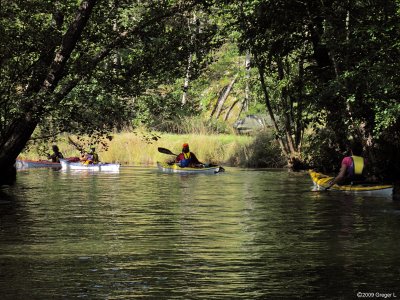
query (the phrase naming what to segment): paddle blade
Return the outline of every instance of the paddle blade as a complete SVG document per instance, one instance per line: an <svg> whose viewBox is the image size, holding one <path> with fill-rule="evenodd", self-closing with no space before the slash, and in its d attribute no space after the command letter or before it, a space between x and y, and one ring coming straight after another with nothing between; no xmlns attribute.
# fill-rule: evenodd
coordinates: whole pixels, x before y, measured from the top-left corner
<svg viewBox="0 0 400 300"><path fill-rule="evenodd" d="M168 149L160 147L158 147L158 151L161 153L172 155L178 156L177 155L173 153Z"/></svg>

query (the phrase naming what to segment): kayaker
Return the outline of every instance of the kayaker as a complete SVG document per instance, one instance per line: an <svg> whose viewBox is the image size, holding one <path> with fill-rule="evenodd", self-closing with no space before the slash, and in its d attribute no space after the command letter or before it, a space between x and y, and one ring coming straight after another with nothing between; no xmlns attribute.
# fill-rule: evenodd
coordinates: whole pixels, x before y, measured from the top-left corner
<svg viewBox="0 0 400 300"><path fill-rule="evenodd" d="M184 143L182 147L182 153L179 154L176 158L175 162L180 164L181 167L202 167L203 165L197 158L195 154L192 152L190 152L189 145L188 143Z"/></svg>
<svg viewBox="0 0 400 300"><path fill-rule="evenodd" d="M92 147L90 152L89 155L91 155L92 159L92 162L95 164L99 163L99 157L97 153L96 154L95 149L96 148Z"/></svg>
<svg viewBox="0 0 400 300"><path fill-rule="evenodd" d="M59 160L64 158L63 154L59 151L59 149L57 145L53 145L52 148L53 152L50 156L50 154L48 154L48 159L50 159L53 161L51 162L55 162L59 163L61 161Z"/></svg>
<svg viewBox="0 0 400 300"><path fill-rule="evenodd" d="M99 157L97 153L96 154L95 149L96 148L92 147L89 153L85 153L85 154L81 156L81 162L84 164L95 164L99 163Z"/></svg>
<svg viewBox="0 0 400 300"><path fill-rule="evenodd" d="M326 189L330 189L334 184L344 185L342 184L351 184L354 180L360 181L365 180L363 173L365 164L365 160L362 156L363 148L361 143L354 142L351 147L350 152L351 150L351 156L344 157L341 163L341 167L338 175L331 181Z"/></svg>

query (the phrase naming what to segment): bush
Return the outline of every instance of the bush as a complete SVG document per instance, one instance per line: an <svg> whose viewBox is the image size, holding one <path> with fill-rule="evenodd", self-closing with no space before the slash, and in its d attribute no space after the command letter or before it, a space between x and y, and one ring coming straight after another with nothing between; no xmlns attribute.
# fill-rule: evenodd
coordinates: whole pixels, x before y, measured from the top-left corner
<svg viewBox="0 0 400 300"><path fill-rule="evenodd" d="M338 172L340 168L340 164L341 160L346 153L346 152L341 150L338 144L334 142L335 138L335 135L333 131L324 128L313 131L306 134L304 141L303 152L304 162L313 168L315 168L324 173Z"/></svg>
<svg viewBox="0 0 400 300"><path fill-rule="evenodd" d="M258 133L254 138L254 140L251 144L243 146L237 149L237 152L230 159L230 165L237 165L243 167L262 168L281 168L286 166L287 164L286 158L282 156L281 150L277 142L271 133L265 130Z"/></svg>

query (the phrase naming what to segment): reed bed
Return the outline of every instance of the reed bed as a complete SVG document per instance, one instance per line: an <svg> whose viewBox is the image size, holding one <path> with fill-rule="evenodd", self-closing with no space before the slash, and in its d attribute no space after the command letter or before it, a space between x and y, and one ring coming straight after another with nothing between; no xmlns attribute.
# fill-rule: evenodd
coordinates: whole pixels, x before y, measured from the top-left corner
<svg viewBox="0 0 400 300"><path fill-rule="evenodd" d="M243 158L235 157L242 154L244 148L249 148L255 137L225 134L178 134L150 133L154 136L157 136L157 140L149 139L149 132L122 132L113 135L113 139L108 142L108 150L100 145L95 148L98 153L101 161L106 162L118 162L122 165L131 166L155 166L158 161L168 161L175 157L158 152L158 147L163 147L168 149L174 153L179 154L183 143L189 143L191 151L195 153L201 162L210 162L218 164L222 164L237 165L243 162ZM65 157L80 156L79 151L67 141L67 136L61 136L57 145ZM40 154L32 147L20 154L20 159L46 159L44 153ZM46 147L51 150L51 143Z"/></svg>
<svg viewBox="0 0 400 300"><path fill-rule="evenodd" d="M202 162L212 162L218 164L222 164L229 161L230 157L234 156L238 149L244 147L252 142L252 138L247 136L223 135L205 135L185 134L181 135L175 134L160 134L158 140L150 143L139 134L127 133L120 133L114 137L107 152L100 153L103 161L117 161L124 165L135 165L150 166L155 165L157 161L166 161L174 159L174 156L165 154L158 152L158 147L166 148L178 155L181 151L183 143L189 143L190 148Z"/></svg>

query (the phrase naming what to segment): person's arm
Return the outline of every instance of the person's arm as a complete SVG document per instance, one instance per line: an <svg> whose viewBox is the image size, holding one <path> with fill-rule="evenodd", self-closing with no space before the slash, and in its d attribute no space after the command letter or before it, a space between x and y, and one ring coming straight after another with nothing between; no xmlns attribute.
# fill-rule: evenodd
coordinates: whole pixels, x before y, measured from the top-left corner
<svg viewBox="0 0 400 300"><path fill-rule="evenodd" d="M182 159L181 155L182 157L182 154L180 154L176 157L175 162L177 163L181 161Z"/></svg>
<svg viewBox="0 0 400 300"><path fill-rule="evenodd" d="M341 166L341 168L338 175L330 182L328 188L327 186L326 190L330 189L333 185L344 180L346 174L347 166L346 164L342 163Z"/></svg>

